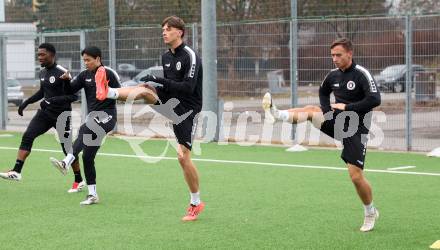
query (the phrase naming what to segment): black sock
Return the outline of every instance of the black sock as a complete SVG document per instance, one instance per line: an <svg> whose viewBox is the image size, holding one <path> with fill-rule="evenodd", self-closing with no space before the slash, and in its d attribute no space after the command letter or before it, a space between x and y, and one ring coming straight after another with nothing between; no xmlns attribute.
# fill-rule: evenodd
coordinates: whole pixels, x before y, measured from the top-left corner
<svg viewBox="0 0 440 250"><path fill-rule="evenodd" d="M74 171L75 182L79 183L83 181L81 174L81 172L79 171Z"/></svg>
<svg viewBox="0 0 440 250"><path fill-rule="evenodd" d="M24 161L17 159L14 167L13 170L14 171L18 173L21 173L22 167L23 169Z"/></svg>

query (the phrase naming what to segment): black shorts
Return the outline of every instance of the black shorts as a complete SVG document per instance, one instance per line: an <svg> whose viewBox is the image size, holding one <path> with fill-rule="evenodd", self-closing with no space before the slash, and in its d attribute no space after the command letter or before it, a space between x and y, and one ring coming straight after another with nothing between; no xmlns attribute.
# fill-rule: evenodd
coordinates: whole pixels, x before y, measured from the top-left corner
<svg viewBox="0 0 440 250"><path fill-rule="evenodd" d="M30 122L26 130L23 135L22 140L20 147L21 150L29 151L30 152L32 148L34 140L39 136L47 132L50 128L55 128L61 143L64 154L65 153L70 150L64 147L71 147L71 111L66 111L65 115L62 120L61 114L59 117L55 117L42 110L39 109L35 115Z"/></svg>
<svg viewBox="0 0 440 250"><path fill-rule="evenodd" d="M117 122L117 115L116 110L105 110L103 111L94 111L97 112L102 112L103 116L99 117L94 115L88 114L86 118L86 122L80 126L77 138L74 143L73 148L73 153L77 160L78 158L78 154L86 148L94 151L95 155L101 145L103 140L107 134L113 130Z"/></svg>
<svg viewBox="0 0 440 250"><path fill-rule="evenodd" d="M339 141L342 141L343 147L341 157L345 162L356 166L362 169L364 168L364 164L366 152L368 138L368 134L369 130L362 124L362 119L360 119L360 123L357 127L356 131L353 135L349 137L343 138L340 133L342 128L341 126L336 126L336 119L337 115L342 112L335 112L329 120L325 120L321 126L320 130L324 133L333 138ZM346 132L348 128L349 123L349 119L347 116L343 125L343 131Z"/></svg>
<svg viewBox="0 0 440 250"><path fill-rule="evenodd" d="M192 149L192 145L196 130L197 126L197 116L196 114L192 114L189 116L179 124L173 124L173 130L176 137L177 142L182 145L183 145L190 150Z"/></svg>
<svg viewBox="0 0 440 250"><path fill-rule="evenodd" d="M183 120L178 122L173 122L173 130L176 137L177 142L190 150L192 149L193 140L195 136L197 125L198 115L201 110L194 110L184 106L184 104L180 102L174 109L174 113L178 116L182 116L191 111L190 115ZM164 104L173 98L159 88L156 88L157 94L160 100L154 105ZM167 114L161 114L168 118L172 120L172 118ZM156 109L156 111L160 111Z"/></svg>

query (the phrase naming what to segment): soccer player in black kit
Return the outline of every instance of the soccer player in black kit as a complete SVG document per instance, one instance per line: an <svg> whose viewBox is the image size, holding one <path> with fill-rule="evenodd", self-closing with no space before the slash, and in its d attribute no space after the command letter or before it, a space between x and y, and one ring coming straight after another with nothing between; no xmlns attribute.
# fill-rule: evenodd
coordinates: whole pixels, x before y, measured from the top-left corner
<svg viewBox="0 0 440 250"><path fill-rule="evenodd" d="M338 38L331 45L331 55L334 63L337 68L328 73L321 85L319 91L320 106L306 106L302 108L294 108L287 110L278 110L272 102L271 94L266 92L262 103L267 115L279 120L294 123L300 123L308 120L325 134L342 142L343 148L341 157L347 165L350 177L364 206L364 222L360 229L363 233L373 230L375 222L379 216L379 212L373 205L373 199L371 186L363 175L364 162L366 150L368 133L371 122L371 115L370 111L381 103L381 98L375 81L368 70L354 62L352 58L353 54L352 43L348 38ZM330 95L333 91L336 103L330 104ZM351 116L347 119L353 113L355 117ZM338 125L343 123L343 127Z"/></svg>
<svg viewBox="0 0 440 250"><path fill-rule="evenodd" d="M20 105L18 111L19 116L23 116L23 112L28 105L43 99L40 103L41 107L30 122L22 138L15 165L13 169L4 173L0 173L0 177L10 180L20 181L22 178L21 172L26 159L30 154L34 140L39 136L45 133L51 128L55 128L60 139L63 152L66 154L71 146L71 126L70 122L71 103L78 99L70 90L69 86L70 82L60 78L67 70L56 63L55 59L56 51L55 47L49 43L42 43L38 48L37 54L39 62L43 68L39 74L40 84L40 89ZM84 185L79 168L74 170L75 178L73 186L68 192L78 192ZM62 124L57 129L57 120L61 113L68 115Z"/></svg>
<svg viewBox="0 0 440 250"><path fill-rule="evenodd" d="M178 100L178 105L169 113L160 113L169 118L173 121L173 130L178 143L177 156L190 192L190 203L185 216L181 219L184 221L195 221L206 205L200 200L199 183L199 176L195 165L191 159L191 154L192 144L196 129L197 116L200 112L202 108L202 84L203 76L201 60L197 54L188 46L183 41L185 30L185 22L180 18L175 16L171 16L164 19L162 23L162 33L164 42L170 49L162 55L162 64L164 72L164 78L157 77L150 75L143 77L140 81L147 82L154 82L162 85L159 87L153 87L147 84L140 86L115 89L102 87L106 90L107 98L122 100L127 100L132 94L135 99L143 99L149 104L161 105L174 100Z"/></svg>
<svg viewBox="0 0 440 250"><path fill-rule="evenodd" d="M88 46L81 53L86 69L83 71L70 83L71 91L76 92L83 88L85 90L88 112L85 123L80 126L78 136L73 145L73 152L71 152L61 161L54 158L50 159L53 165L59 169L64 175L71 167L79 167L78 155L82 151L82 158L84 171L88 188L88 194L85 200L79 203L82 205L91 205L99 202L99 198L96 189L96 181L95 158L103 139L108 133L114 129L117 119L116 100L101 98L98 94L97 86L104 83L113 88L120 88L120 80L118 74L112 69L103 65L101 50L94 46ZM63 78L68 79L72 78L68 74L64 74Z"/></svg>

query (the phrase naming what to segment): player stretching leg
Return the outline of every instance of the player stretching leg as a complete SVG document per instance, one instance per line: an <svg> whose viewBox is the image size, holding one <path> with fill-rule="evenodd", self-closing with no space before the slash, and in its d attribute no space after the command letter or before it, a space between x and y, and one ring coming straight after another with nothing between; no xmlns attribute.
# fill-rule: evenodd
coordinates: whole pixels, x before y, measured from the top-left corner
<svg viewBox="0 0 440 250"><path fill-rule="evenodd" d="M314 126L318 128L324 133L335 139L342 141L343 149L341 157L347 165L349 174L358 194L364 206L364 222L360 229L363 232L372 231L376 220L379 216L379 211L373 206L373 198L371 186L363 174L364 163L370 119L363 119L373 108L380 105L381 99L375 82L369 71L363 67L354 63L352 58L353 54L352 45L351 41L345 38L341 38L334 41L331 46L331 54L333 61L337 68L331 71L325 78L320 87L319 92L320 106L306 106L302 108L294 108L286 110L278 110L272 102L272 98L269 92L264 95L262 104L265 111L275 119L293 123L298 123L310 120ZM358 115L359 123L357 130L352 136L345 138L341 137L341 131L335 128L335 122L339 114L345 111L352 111ZM333 92L336 100L336 104L330 104L330 93ZM347 119L345 119L344 130L346 130L348 125Z"/></svg>

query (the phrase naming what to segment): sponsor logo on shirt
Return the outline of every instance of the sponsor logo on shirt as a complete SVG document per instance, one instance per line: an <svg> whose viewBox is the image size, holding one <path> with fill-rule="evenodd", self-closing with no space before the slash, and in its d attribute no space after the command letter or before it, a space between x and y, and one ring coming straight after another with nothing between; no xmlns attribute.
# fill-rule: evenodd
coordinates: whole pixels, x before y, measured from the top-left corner
<svg viewBox="0 0 440 250"><path fill-rule="evenodd" d="M180 61L176 63L176 69L179 71L181 68L181 62Z"/></svg>
<svg viewBox="0 0 440 250"><path fill-rule="evenodd" d="M84 81L89 82L93 81L91 80L93 79L87 79Z"/></svg>
<svg viewBox="0 0 440 250"><path fill-rule="evenodd" d="M164 65L166 66L164 67L170 67L171 64L169 63Z"/></svg>
<svg viewBox="0 0 440 250"><path fill-rule="evenodd" d="M49 79L49 80L50 83L54 83L55 81L55 77L53 76L52 75Z"/></svg>

